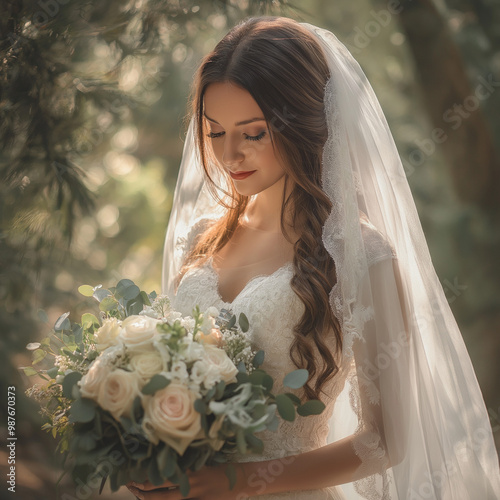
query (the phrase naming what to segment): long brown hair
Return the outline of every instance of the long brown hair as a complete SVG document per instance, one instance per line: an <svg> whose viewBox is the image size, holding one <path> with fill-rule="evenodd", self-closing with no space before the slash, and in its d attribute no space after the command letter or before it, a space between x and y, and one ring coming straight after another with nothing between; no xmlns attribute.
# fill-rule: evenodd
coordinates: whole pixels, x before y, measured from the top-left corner
<svg viewBox="0 0 500 500"><path fill-rule="evenodd" d="M272 145L285 170L285 182L281 211L281 230L290 242L285 226L284 214L287 210L299 239L294 244L294 275L291 281L291 287L304 303L305 311L295 328L295 337L290 349L290 356L296 367L309 369L310 379L303 389L307 399L319 398L323 385L337 373L339 369L331 347L333 339L335 347L335 356L342 352L342 336L339 324L329 304L329 293L336 282L335 263L322 244L322 228L331 209L331 202L321 187L322 151L328 134L323 100L325 86L330 75L323 51L309 31L294 20L282 17L264 16L244 20L230 30L209 54L204 57L195 77L189 101L191 108L187 121L194 117L197 143L208 186L212 193L227 209L225 215L216 221L201 235L187 256L176 284L188 269L202 263L219 250L230 240L249 201L249 197L240 195L229 180L229 190L222 198L211 174L211 168L217 168L211 144L205 142L207 127L204 121L204 94L209 84L219 82L231 82L248 91L261 109L268 125ZM320 354L323 366L317 367L315 349ZM287 185L291 180L293 188L286 200Z"/></svg>

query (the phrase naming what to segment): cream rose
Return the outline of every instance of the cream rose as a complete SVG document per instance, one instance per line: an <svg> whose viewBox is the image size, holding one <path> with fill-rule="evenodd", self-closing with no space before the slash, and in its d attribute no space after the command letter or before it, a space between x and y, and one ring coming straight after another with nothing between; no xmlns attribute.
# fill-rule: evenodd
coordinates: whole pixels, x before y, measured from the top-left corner
<svg viewBox="0 0 500 500"><path fill-rule="evenodd" d="M120 332L119 337L130 351L151 351L153 348L153 341L160 335L156 328L159 321L153 318L146 316L133 315L125 319L122 323L122 328Z"/></svg>
<svg viewBox="0 0 500 500"><path fill-rule="evenodd" d="M152 352L145 352L133 353L130 362L131 367L142 380L143 382L147 382L152 376L163 371L165 368L165 363L163 358L159 352L154 351Z"/></svg>
<svg viewBox="0 0 500 500"><path fill-rule="evenodd" d="M97 402L104 410L108 410L117 421L121 415L130 417L133 403L136 396L140 395L139 380L138 376L133 372L126 371L121 369L115 369L109 373L105 380L101 383L97 397Z"/></svg>
<svg viewBox="0 0 500 500"><path fill-rule="evenodd" d="M203 438L204 434L201 425L200 415L194 408L194 402L197 398L196 394L191 391L183 384L172 382L166 387L158 391L152 396L145 397L144 402L145 414L143 420L143 428L151 442L158 444L159 440L163 441L182 455L193 440Z"/></svg>
<svg viewBox="0 0 500 500"><path fill-rule="evenodd" d="M97 350L101 352L107 348L119 343L118 336L120 332L120 324L116 318L109 318L104 321L103 324L96 333L95 339L97 344L96 346Z"/></svg>
<svg viewBox="0 0 500 500"><path fill-rule="evenodd" d="M81 394L84 397L97 401L97 396L101 385L111 371L109 365L99 358L94 361L86 374L78 382Z"/></svg>
<svg viewBox="0 0 500 500"><path fill-rule="evenodd" d="M205 345L205 355L204 359L207 364L214 367L219 374L221 379L228 383L236 381L236 375L239 371L223 349L210 345Z"/></svg>

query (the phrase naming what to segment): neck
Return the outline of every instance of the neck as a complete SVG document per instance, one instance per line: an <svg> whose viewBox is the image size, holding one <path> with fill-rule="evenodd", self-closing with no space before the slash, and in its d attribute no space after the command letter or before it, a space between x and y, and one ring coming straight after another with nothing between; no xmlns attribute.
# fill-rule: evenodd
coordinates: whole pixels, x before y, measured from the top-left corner
<svg viewBox="0 0 500 500"><path fill-rule="evenodd" d="M285 183L285 176L268 188L253 196L248 205L242 218L243 224L252 228L270 232L281 232L281 226L280 221L284 187ZM285 214L285 224L291 227L291 219L290 208ZM289 180L287 187L285 198L290 194L292 187Z"/></svg>

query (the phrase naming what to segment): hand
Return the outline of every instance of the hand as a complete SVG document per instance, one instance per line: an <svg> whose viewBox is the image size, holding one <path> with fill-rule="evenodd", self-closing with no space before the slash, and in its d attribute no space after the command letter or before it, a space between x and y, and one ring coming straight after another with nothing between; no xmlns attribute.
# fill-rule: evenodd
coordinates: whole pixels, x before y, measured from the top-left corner
<svg viewBox="0 0 500 500"><path fill-rule="evenodd" d="M233 489L229 490L229 480L225 473L226 465L206 466L195 472L188 470L187 473L190 485L189 497L183 497L177 485L168 480L164 483L158 486L154 486L148 481L141 483L137 483L131 482L126 485L129 490L141 500L181 500L185 499L200 500L231 500L249 498L243 494L241 485L244 481L241 471L241 467L237 467L238 475L238 479ZM174 488L169 490L166 488Z"/></svg>

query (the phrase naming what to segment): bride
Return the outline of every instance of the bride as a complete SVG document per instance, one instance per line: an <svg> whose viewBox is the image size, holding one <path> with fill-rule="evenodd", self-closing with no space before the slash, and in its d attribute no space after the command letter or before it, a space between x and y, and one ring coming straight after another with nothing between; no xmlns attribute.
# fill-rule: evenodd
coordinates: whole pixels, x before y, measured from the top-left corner
<svg viewBox="0 0 500 500"><path fill-rule="evenodd" d="M346 48L330 31L282 17L249 18L233 28L201 62L193 84L190 120L165 245L163 287L177 310L190 315L193 304L245 313L250 320L250 341L267 355L263 367L277 380L276 393L285 374L298 367L308 369L310 378L301 395L303 399L319 398L327 405L323 414L281 422L277 432L263 432L264 455L234 456L238 471L237 484L230 492L224 466L214 466L190 473L190 497L202 500L278 499L491 500L500 498L499 465L487 412L464 342L434 270L402 164L381 107L363 71ZM157 488L148 483L127 485L140 500L176 500L183 497L170 481Z"/></svg>

